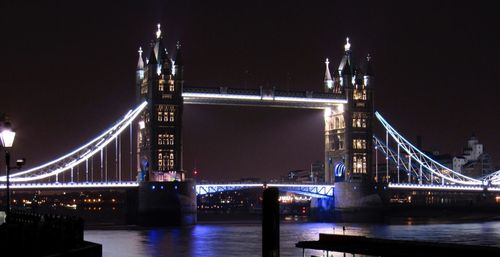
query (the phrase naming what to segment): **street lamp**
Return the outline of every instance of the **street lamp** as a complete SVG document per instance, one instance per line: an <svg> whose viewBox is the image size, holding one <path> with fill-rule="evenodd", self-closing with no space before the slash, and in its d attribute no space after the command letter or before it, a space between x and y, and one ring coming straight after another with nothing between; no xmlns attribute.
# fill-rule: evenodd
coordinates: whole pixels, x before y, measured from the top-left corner
<svg viewBox="0 0 500 257"><path fill-rule="evenodd" d="M9 122L5 122L2 127L0 133L0 138L2 145L3 146L5 150L6 170L6 191L7 197L6 216L8 219L10 212L10 177L9 179L10 173L10 156L9 149L13 146L15 135L16 133L12 131L11 126Z"/></svg>

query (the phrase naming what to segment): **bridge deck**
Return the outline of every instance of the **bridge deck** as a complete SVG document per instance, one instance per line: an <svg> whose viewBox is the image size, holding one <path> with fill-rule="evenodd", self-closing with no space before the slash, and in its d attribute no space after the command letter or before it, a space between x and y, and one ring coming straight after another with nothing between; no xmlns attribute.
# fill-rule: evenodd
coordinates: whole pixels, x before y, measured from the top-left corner
<svg viewBox="0 0 500 257"><path fill-rule="evenodd" d="M341 94L324 93L320 92L304 91L289 91L270 89L241 89L222 87L218 88L202 87L184 87L182 95L186 104L230 105L247 106L280 107L291 108L318 109L322 109L340 104L348 103L345 96Z"/></svg>
<svg viewBox="0 0 500 257"><path fill-rule="evenodd" d="M198 195L242 189L247 188L258 187L262 188L266 186L271 187L278 187L280 190L289 191L316 197L333 197L334 192L333 191L334 185L320 184L275 184L253 183L248 184L246 183L235 183L231 184L202 184L196 185L196 194ZM134 188L139 186L139 183L135 181L110 181L106 182L88 182L66 183L12 183L10 187L14 189L38 190L45 189L86 189L109 188ZM0 189L6 188L6 184L0 184Z"/></svg>

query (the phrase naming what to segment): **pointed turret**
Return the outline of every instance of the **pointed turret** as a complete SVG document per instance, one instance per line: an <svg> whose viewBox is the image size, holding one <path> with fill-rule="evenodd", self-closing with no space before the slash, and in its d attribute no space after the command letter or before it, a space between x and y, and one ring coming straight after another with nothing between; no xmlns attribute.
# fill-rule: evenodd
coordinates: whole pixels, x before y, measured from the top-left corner
<svg viewBox="0 0 500 257"><path fill-rule="evenodd" d="M351 45L349 41L349 39L347 36L346 40L346 44L344 45L345 51L345 53L343 57L339 66L339 71L340 75L348 75L346 74L352 75L352 71L351 56L351 51L350 49Z"/></svg>
<svg viewBox="0 0 500 257"><path fill-rule="evenodd" d="M156 38L153 42L154 46L153 47L153 51L158 65L157 70L158 75L162 74L162 73L166 75L171 74L171 67L170 58L168 57L168 53L163 42L163 34L161 30L161 25L159 22L157 25L157 29L155 33Z"/></svg>
<svg viewBox="0 0 500 257"><path fill-rule="evenodd" d="M151 50L149 56L149 58L147 58L147 62L145 66L144 73L145 77L150 77L154 75L157 75L158 69L157 61L155 56L154 49L154 43L151 43Z"/></svg>
<svg viewBox="0 0 500 257"><path fill-rule="evenodd" d="M346 44L344 45L345 51L345 53L343 57L339 66L339 73L341 77L340 82L341 80L341 86L344 87L348 86L349 83L351 83L353 73L351 59L351 51L350 49L351 45L349 41L349 38L347 36L346 40Z"/></svg>
<svg viewBox="0 0 500 257"><path fill-rule="evenodd" d="M352 75L352 69L350 63L349 57L348 56L344 56L343 60L343 64L341 64L342 68L340 69L339 70L341 76L348 75Z"/></svg>
<svg viewBox="0 0 500 257"><path fill-rule="evenodd" d="M135 76L136 94L136 99L138 103L140 99L140 90L142 82L142 81L144 78L144 62L142 56L142 47L139 47L139 60L137 63L137 68L135 72Z"/></svg>
<svg viewBox="0 0 500 257"><path fill-rule="evenodd" d="M154 64L157 64L157 59L155 54L154 47L151 48L153 49L151 49L147 64L147 66L150 66Z"/></svg>
<svg viewBox="0 0 500 257"><path fill-rule="evenodd" d="M341 83L340 82L340 78L339 74L337 70L334 70L333 73L333 92L336 93L342 93Z"/></svg>
<svg viewBox="0 0 500 257"><path fill-rule="evenodd" d="M161 28L161 24L159 22L157 25L157 31L155 33L156 36L154 48L154 52L157 59L158 59L158 57L159 49L161 49L159 44L160 44L162 36Z"/></svg>
<svg viewBox="0 0 500 257"><path fill-rule="evenodd" d="M142 54L143 52L142 47L139 47L138 54L139 52L139 56L137 66L137 70L143 70L144 68L144 63Z"/></svg>
<svg viewBox="0 0 500 257"><path fill-rule="evenodd" d="M333 87L333 82L329 69L329 60L330 59L326 58L325 63L326 68L325 69L324 86L325 84L325 92L330 92Z"/></svg>

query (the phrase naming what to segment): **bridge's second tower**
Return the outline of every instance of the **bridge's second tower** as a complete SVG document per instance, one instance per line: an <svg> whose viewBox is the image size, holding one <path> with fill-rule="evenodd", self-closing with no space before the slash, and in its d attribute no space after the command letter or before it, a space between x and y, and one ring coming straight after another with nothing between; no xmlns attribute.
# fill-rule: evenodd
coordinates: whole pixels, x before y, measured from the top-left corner
<svg viewBox="0 0 500 257"><path fill-rule="evenodd" d="M372 122L374 115L373 105L374 101L373 75L369 55L362 67L352 63L351 46L347 38L344 55L340 63L338 70L334 70L333 77L330 73L327 58L325 76L325 88L326 92L340 93L345 95L348 103L325 109L325 179L327 183L335 183L335 209L341 209L355 207L362 207L364 196L371 194L373 182L372 169Z"/></svg>

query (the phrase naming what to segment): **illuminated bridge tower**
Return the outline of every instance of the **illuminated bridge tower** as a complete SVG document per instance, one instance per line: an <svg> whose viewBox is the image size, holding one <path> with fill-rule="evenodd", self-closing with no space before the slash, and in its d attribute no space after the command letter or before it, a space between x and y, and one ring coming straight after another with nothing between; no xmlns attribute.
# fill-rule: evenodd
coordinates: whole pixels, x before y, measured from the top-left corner
<svg viewBox="0 0 500 257"><path fill-rule="evenodd" d="M326 62L325 81L325 92L343 93L347 100L346 104L330 108L325 110L325 180L329 183L335 183L335 209L346 210L366 207L378 201L374 193L372 169L372 121L374 116L373 99L373 75L369 55L366 59L363 69L352 63L351 46L348 38L345 47L345 52L337 71L331 76L328 65L328 58Z"/></svg>
<svg viewBox="0 0 500 257"><path fill-rule="evenodd" d="M139 58L136 81L139 101L148 101L148 108L142 113L138 135L138 159L139 181L184 181L182 170L182 136L181 132L183 107L182 90L183 83L182 76L183 70L180 58L180 44L177 45L176 63L170 58L163 42L163 37L159 24L155 40L151 46L151 50L145 66L142 57L142 49L139 50Z"/></svg>
<svg viewBox="0 0 500 257"><path fill-rule="evenodd" d="M137 100L140 102L147 101L148 105L139 118L139 128L137 133L138 173L137 179L140 183L138 191L138 222L147 225L173 225L192 224L196 222L196 199L194 182L185 179L182 164L182 127L183 99L182 95L183 85L183 67L180 46L178 42L175 60L171 59L168 54L159 23L155 39L151 44L151 49L145 63L142 56L142 49L139 49L139 59L136 74Z"/></svg>

